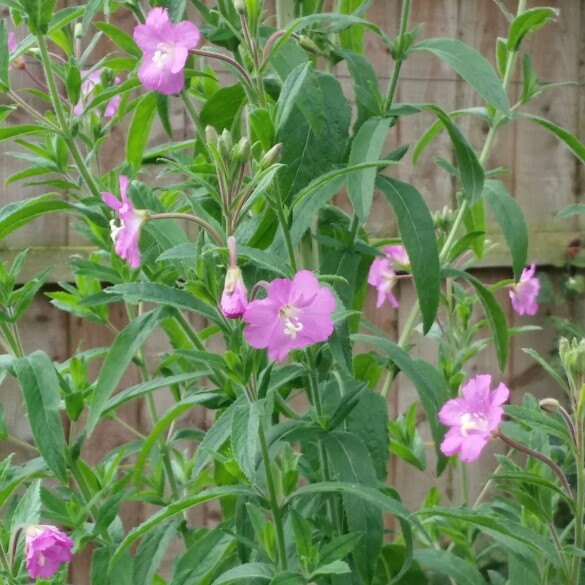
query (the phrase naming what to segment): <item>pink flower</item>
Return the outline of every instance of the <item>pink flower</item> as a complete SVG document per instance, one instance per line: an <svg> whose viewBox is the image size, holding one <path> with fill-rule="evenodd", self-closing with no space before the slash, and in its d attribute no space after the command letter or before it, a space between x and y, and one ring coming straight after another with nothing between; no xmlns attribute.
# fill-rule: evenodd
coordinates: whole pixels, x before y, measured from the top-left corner
<svg viewBox="0 0 585 585"><path fill-rule="evenodd" d="M9 32L8 37L8 47L9 53L11 53L15 51L17 44L16 40L16 36L14 32Z"/></svg>
<svg viewBox="0 0 585 585"><path fill-rule="evenodd" d="M164 8L152 8L148 14L145 24L140 24L135 27L133 35L136 42L144 54L143 62L138 73L139 80L149 89L168 95L181 92L184 86L184 76L183 72L190 49L195 48L200 39L199 29L193 24L187 21L183 21L174 26L169 19L168 10Z"/></svg>
<svg viewBox="0 0 585 585"><path fill-rule="evenodd" d="M78 116L82 114L86 103L87 103L92 96L95 86L101 84L101 69L97 69L97 70L89 74L87 70L82 70L81 74L83 81L81 85L81 92L80 99L74 108L74 114ZM112 118L117 112L121 99L122 95L117 95L108 101L104 113L104 118ZM114 85L118 85L122 82L119 77L116 77L114 81Z"/></svg>
<svg viewBox="0 0 585 585"><path fill-rule="evenodd" d="M383 249L386 254L386 258L375 258L370 268L368 276L368 283L378 289L377 308L381 307L386 299L393 308L398 308L399 304L395 296L393 295L392 290L397 281L395 269L399 270L410 269L410 264L409 259L404 246L398 245L384 247Z"/></svg>
<svg viewBox="0 0 585 585"><path fill-rule="evenodd" d="M534 277L535 271L535 263L524 269L518 283L509 286L509 294L514 311L521 315L535 315L538 311L538 305L536 300L540 290L540 283L538 278Z"/></svg>
<svg viewBox="0 0 585 585"><path fill-rule="evenodd" d="M252 301L248 306L243 316L243 321L249 325L244 332L244 337L253 348L268 348L268 355L270 359L281 361L286 358L290 350L303 348L318 342L326 341L332 335L334 327L331 315L335 308L335 300L329 289L320 286L315 276L309 270L298 271L292 281L288 279L275 279L268 286L266 299Z"/></svg>
<svg viewBox="0 0 585 585"><path fill-rule="evenodd" d="M131 268L136 269L140 264L140 254L138 245L139 241L141 227L147 221L148 215L145 210L135 210L127 195L128 178L122 175L119 178L120 190L122 201L118 200L114 195L108 192L102 192L102 196L106 204L111 208L115 210L120 221L120 226L115 226L115 220L110 220L111 231L111 235L115 245L115 251L121 259L127 259Z"/></svg>
<svg viewBox="0 0 585 585"><path fill-rule="evenodd" d="M490 438L501 422L503 411L502 405L508 398L511 391L502 383L494 390L490 392L491 377L488 373L469 380L462 390L462 397L449 400L444 404L439 413L439 420L443 424L451 427L445 436L440 448L445 455L450 456L460 453L462 461L468 462L475 461Z"/></svg>
<svg viewBox="0 0 585 585"><path fill-rule="evenodd" d="M230 256L230 266L227 271L224 287L221 299L221 309L223 314L226 318L233 319L241 317L244 313L248 304L247 291L243 282L241 271L237 266L236 247L235 237L229 235L228 240L228 245Z"/></svg>
<svg viewBox="0 0 585 585"><path fill-rule="evenodd" d="M43 579L49 579L57 572L61 563L69 562L73 556L71 550L74 544L70 537L53 526L47 525L27 526L25 541L26 564L29 575L31 579L35 579L39 577Z"/></svg>

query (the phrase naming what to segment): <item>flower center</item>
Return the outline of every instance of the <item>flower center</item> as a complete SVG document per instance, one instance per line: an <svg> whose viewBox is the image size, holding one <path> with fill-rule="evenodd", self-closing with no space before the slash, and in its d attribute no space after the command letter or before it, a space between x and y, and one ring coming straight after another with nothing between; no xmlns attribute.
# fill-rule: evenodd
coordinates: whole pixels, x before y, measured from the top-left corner
<svg viewBox="0 0 585 585"><path fill-rule="evenodd" d="M42 552L39 552L39 554L37 560L37 564L41 567L43 567L45 565L45 561L46 559Z"/></svg>
<svg viewBox="0 0 585 585"><path fill-rule="evenodd" d="M110 220L111 237L114 243L116 243L119 235L125 228L124 220L120 220L120 226L117 226L115 221L114 219Z"/></svg>
<svg viewBox="0 0 585 585"><path fill-rule="evenodd" d="M164 69L168 61L171 57L173 53L173 46L168 43L162 43L162 42L157 45L157 49L152 57L152 61L159 70Z"/></svg>
<svg viewBox="0 0 585 585"><path fill-rule="evenodd" d="M298 333L303 330L303 326L298 317L301 311L298 308L291 305L284 305L279 311L279 315L284 323L284 334L292 340L296 339Z"/></svg>
<svg viewBox="0 0 585 585"><path fill-rule="evenodd" d="M467 437L470 431L477 430L485 433L488 429L488 421L482 413L464 413L461 417L460 421L461 423L461 434Z"/></svg>

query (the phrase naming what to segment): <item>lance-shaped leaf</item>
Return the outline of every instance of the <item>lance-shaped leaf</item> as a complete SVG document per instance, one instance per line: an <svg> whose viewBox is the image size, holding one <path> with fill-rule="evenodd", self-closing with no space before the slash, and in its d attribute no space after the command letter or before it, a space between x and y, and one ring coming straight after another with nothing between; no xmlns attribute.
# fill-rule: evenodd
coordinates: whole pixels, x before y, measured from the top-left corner
<svg viewBox="0 0 585 585"><path fill-rule="evenodd" d="M423 319L423 329L425 333L429 330L433 323L438 309L440 290L440 264L433 220L427 206L418 190L412 185L384 176L377 176L376 185L384 194L392 206L395 212L400 234L408 255Z"/></svg>

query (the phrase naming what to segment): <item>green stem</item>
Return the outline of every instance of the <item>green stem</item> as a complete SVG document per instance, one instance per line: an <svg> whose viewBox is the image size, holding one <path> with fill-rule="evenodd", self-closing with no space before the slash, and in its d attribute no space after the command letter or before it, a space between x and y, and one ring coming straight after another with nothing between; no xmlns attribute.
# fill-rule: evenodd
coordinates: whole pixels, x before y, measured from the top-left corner
<svg viewBox="0 0 585 585"><path fill-rule="evenodd" d="M275 483L272 471L269 451L264 430L262 423L259 424L259 439L263 463L269 495L269 502L276 531L276 536L280 568L287 571L287 560L285 539L280 507L279 507Z"/></svg>
<svg viewBox="0 0 585 585"><path fill-rule="evenodd" d="M584 440L583 422L581 418L576 421L576 432L578 442L576 448L577 453L575 458L577 486L577 497L575 505L575 516L577 520L575 523L575 546L578 550L582 550L585 538L584 529L584 525L582 520L585 512L585 474L583 458L584 454ZM572 559L571 574L571 585L580 585L580 576L582 563L582 559L579 555L575 554Z"/></svg>
<svg viewBox="0 0 585 585"><path fill-rule="evenodd" d="M185 213L175 212L163 212L165 213L149 214L149 220L166 219L176 219L187 220L196 223L207 231L213 238L220 247L225 246L225 243L217 231L208 223L204 220L194 215Z"/></svg>
<svg viewBox="0 0 585 585"><path fill-rule="evenodd" d="M185 317L181 312L177 312L175 318L178 323L181 327L189 339L198 350L202 351L206 351L206 347L199 337L197 333Z"/></svg>
<svg viewBox="0 0 585 585"><path fill-rule="evenodd" d="M7 323L2 322L0 325L0 330L4 336L6 342L9 348L10 352L14 357L21 358L25 355L22 347L18 339L16 339Z"/></svg>
<svg viewBox="0 0 585 585"><path fill-rule="evenodd" d="M318 419L322 419L323 413L316 372L316 364L313 349L309 347L305 352L307 359L309 374L309 397L311 402L315 409ZM328 482L332 481L332 477L326 452L323 444L319 440L318 445L319 457L324 481ZM341 532L342 524L333 496L327 499L328 511L331 523L336 528L338 532Z"/></svg>
<svg viewBox="0 0 585 585"><path fill-rule="evenodd" d="M390 110L395 94L403 61L404 61L406 55L399 54L395 62L391 79L384 103L384 110L386 113ZM403 0L400 26L400 31L397 43L402 46L403 39L407 29L409 14L410 14L411 0Z"/></svg>
<svg viewBox="0 0 585 585"><path fill-rule="evenodd" d="M79 172L91 193L100 200L102 194L90 173L74 140L71 136L57 87L45 39L42 34L37 34L37 40L42 64L49 89L50 96L53 107L67 146L77 166Z"/></svg>
<svg viewBox="0 0 585 585"><path fill-rule="evenodd" d="M228 64L235 68L240 74L244 80L249 89L253 91L254 86L247 72L243 66L234 59L228 56L221 53L210 51L203 50L199 49L190 49L190 53L204 57L212 58L223 61Z"/></svg>

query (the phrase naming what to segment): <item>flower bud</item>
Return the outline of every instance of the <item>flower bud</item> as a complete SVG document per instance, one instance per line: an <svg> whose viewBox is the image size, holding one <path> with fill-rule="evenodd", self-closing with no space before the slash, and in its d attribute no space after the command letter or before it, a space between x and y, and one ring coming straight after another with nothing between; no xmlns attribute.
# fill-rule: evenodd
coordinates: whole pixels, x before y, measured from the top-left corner
<svg viewBox="0 0 585 585"><path fill-rule="evenodd" d="M238 13L242 15L246 14L247 9L246 2L245 0L233 0L233 3L235 8Z"/></svg>
<svg viewBox="0 0 585 585"><path fill-rule="evenodd" d="M218 140L217 147L222 157L229 158L231 151L233 147L233 141L229 130L224 129Z"/></svg>
<svg viewBox="0 0 585 585"><path fill-rule="evenodd" d="M107 67L103 67L100 71L100 81L101 85L105 88L112 87L116 81L116 77L114 71ZM120 81L118 78L118 84Z"/></svg>
<svg viewBox="0 0 585 585"><path fill-rule="evenodd" d="M221 309L224 316L229 319L236 319L241 317L244 313L248 304L247 294L247 290L243 282L241 271L238 267L230 267L227 271L224 287L221 299Z"/></svg>
<svg viewBox="0 0 585 585"><path fill-rule="evenodd" d="M84 34L83 33L83 23L79 22L75 24L74 31L74 37L75 39L79 39L83 38Z"/></svg>
<svg viewBox="0 0 585 585"><path fill-rule="evenodd" d="M207 143L216 147L217 147L218 142L218 138L219 138L216 130L213 126L209 125L205 128L205 133L206 141Z"/></svg>
<svg viewBox="0 0 585 585"><path fill-rule="evenodd" d="M243 281L241 271L237 265L236 244L234 236L228 236L228 246L230 258L230 266L227 271L221 301L221 307L222 313L226 318L233 319L240 318L244 313L248 304L247 291Z"/></svg>
<svg viewBox="0 0 585 585"><path fill-rule="evenodd" d="M570 377L575 374L581 374L585 373L585 339L578 340L574 339L569 343L567 339L561 338L559 345L559 355L568 376Z"/></svg>
<svg viewBox="0 0 585 585"><path fill-rule="evenodd" d="M546 398L539 401L539 408L547 412L552 413L558 412L560 408L560 404L557 399L551 398Z"/></svg>
<svg viewBox="0 0 585 585"><path fill-rule="evenodd" d="M238 143L235 153L235 159L244 164L250 160L251 152L251 145L249 139L246 137L242 137Z"/></svg>
<svg viewBox="0 0 585 585"><path fill-rule="evenodd" d="M320 54L321 52L319 48L313 40L309 37L305 35L300 35L297 37L297 41L300 47L308 51L313 53Z"/></svg>
<svg viewBox="0 0 585 585"><path fill-rule="evenodd" d="M281 157L282 153L282 144L278 143L269 150L262 158L260 162L260 168L267 168L273 164L278 163Z"/></svg>
<svg viewBox="0 0 585 585"><path fill-rule="evenodd" d="M58 530L55 526L47 525L33 525L26 527L25 534L25 544L26 564L30 578L34 580L38 577L45 579L50 579L58 570L61 563L69 562L73 556L71 550L74 544L70 537Z"/></svg>

